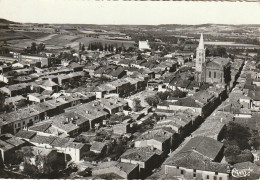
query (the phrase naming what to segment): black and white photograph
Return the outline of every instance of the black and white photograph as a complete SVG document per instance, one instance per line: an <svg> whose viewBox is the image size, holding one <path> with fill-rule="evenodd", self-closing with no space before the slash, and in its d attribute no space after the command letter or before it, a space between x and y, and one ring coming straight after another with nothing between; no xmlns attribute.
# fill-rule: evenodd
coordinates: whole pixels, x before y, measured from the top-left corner
<svg viewBox="0 0 260 180"><path fill-rule="evenodd" d="M260 1L158 1L88 0L0 0L0 179L99 179L110 180L114 179L183 180L256 180L260 178Z"/></svg>

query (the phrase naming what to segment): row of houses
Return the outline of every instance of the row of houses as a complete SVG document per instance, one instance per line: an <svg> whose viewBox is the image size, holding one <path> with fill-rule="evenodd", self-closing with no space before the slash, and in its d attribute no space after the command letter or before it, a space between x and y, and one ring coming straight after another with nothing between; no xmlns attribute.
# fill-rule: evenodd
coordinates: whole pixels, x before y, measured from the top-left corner
<svg viewBox="0 0 260 180"><path fill-rule="evenodd" d="M182 148L178 153L172 155L168 158L166 160L163 164L164 176L166 178L178 177L188 179L216 179L225 180L229 179L229 172L230 168L227 163L219 163L223 156L223 151L224 149L223 144L211 138L204 136L198 136L193 138L186 144Z"/></svg>
<svg viewBox="0 0 260 180"><path fill-rule="evenodd" d="M211 87L204 91L200 91L186 98L180 99L172 99L157 105L156 113L158 114L165 115L165 117L156 123L153 128L140 135L135 141L134 145L134 149L128 150L121 156L120 161L121 162L134 164L139 166L139 174L136 174L136 177L146 177L157 166L153 163L148 162L162 162L170 151L178 146L184 138L190 135L193 131L199 127L191 136L195 136L183 147L181 151L167 159L163 166L165 175L168 177L183 177L189 179L193 178L212 179L229 179L229 165L220 163L223 157L224 145L217 140L221 140L225 127L225 123L233 120L233 116L229 113L216 112L213 117L211 116L200 126L204 118L208 116L227 96L227 93L225 89L220 87ZM95 175L105 174L98 171L96 171Z"/></svg>
<svg viewBox="0 0 260 180"><path fill-rule="evenodd" d="M31 106L9 114L7 114L2 117L1 126L2 134L6 134L7 132L11 132L15 134L15 136L28 143L27 146L35 146L39 148L43 148L56 151L60 153L68 154L72 161L79 162L82 158L84 153L90 150L96 153L101 153L103 149L97 143L104 145L104 143L98 142L93 142L89 145L74 142L74 138L78 136L81 132L85 132L92 128L99 127L109 115L122 111L127 106L127 102L119 98L111 98L109 99L104 99L88 102L90 103L79 104L75 106L62 106L61 109L66 111L62 114L57 113L57 109L52 109L52 111L55 115L54 117L46 118L42 118L39 113L47 114L46 109L40 109L43 107L43 103L39 106L35 104ZM14 148L12 151L4 151L6 155L14 152ZM46 101L44 103L50 104L50 102Z"/></svg>
<svg viewBox="0 0 260 180"><path fill-rule="evenodd" d="M39 149L44 149L49 151L49 153L53 150L63 154L68 155L68 161L72 160L78 162L82 157L84 152L86 152L89 150L90 146L86 144L74 142L72 138L64 138L53 136L49 136L37 135L37 133L32 131L27 131L23 130L18 132L15 136L21 140L27 142L27 146L31 146L32 148ZM6 152L7 155L10 152Z"/></svg>
<svg viewBox="0 0 260 180"><path fill-rule="evenodd" d="M143 133L134 141L134 147L128 150L121 155L118 163L123 163L126 165L131 165L136 168L134 168L130 171L126 171L119 173L117 168L115 168L116 164L111 167L102 167L102 165L95 167L92 172L92 175L99 177L104 177L101 175L110 174L115 174L122 178L144 178L151 174L154 169L159 167L166 157L171 150L177 147L181 140L180 139L186 136L191 132L196 123L199 123L200 119L199 114L189 110L183 111L180 110L170 117L161 120L157 122L154 126L154 128Z"/></svg>
<svg viewBox="0 0 260 180"><path fill-rule="evenodd" d="M27 77L27 82L21 83L5 86L1 88L0 89L2 93L7 95L11 97L19 95L25 95L28 93L32 92L36 92L40 93L45 90L48 91L54 92L58 92L60 88L60 86L64 85L66 82L70 82L71 80L75 81L75 80L85 76L85 72L74 72L64 75L55 75L46 77L42 77L37 80L34 78Z"/></svg>
<svg viewBox="0 0 260 180"><path fill-rule="evenodd" d="M0 81L1 81L8 85L15 84L22 82L31 82L39 78L45 78L49 76L52 77L59 75L71 73L76 72L82 72L84 66L77 63L71 62L73 63L68 64L68 66L59 68L55 70L48 71L47 69L43 69L40 67L32 67L25 65L21 62L17 62L10 65L2 65L0 69L1 74L0 75Z"/></svg>
<svg viewBox="0 0 260 180"><path fill-rule="evenodd" d="M41 121L58 114L64 111L65 108L68 108L76 105L81 103L85 103L91 101L95 99L95 94L90 93L86 95L79 93L75 93L75 94L68 96L61 96L57 98L53 98L49 100L43 101L45 102L36 103L9 113L3 114L0 115L1 119L1 127L2 133L11 133L15 134L16 133L20 130L24 128L26 128L40 121Z"/></svg>
<svg viewBox="0 0 260 180"><path fill-rule="evenodd" d="M163 101L157 105L157 111L155 112L162 114L168 114L169 112L173 112L179 110L185 110L189 109L196 112L202 117L204 117L211 113L217 106L221 103L222 99L226 98L226 90L223 88L210 88L207 90L203 90L196 93L192 96L188 96L183 98L175 98ZM218 89L218 91L215 90Z"/></svg>
<svg viewBox="0 0 260 180"><path fill-rule="evenodd" d="M233 167L226 163L222 162L223 156L224 146L221 142L226 128L226 124L235 119L235 115L231 112L224 111L225 103L234 100L233 94L234 90L230 93L230 97L215 111L208 117L206 119L192 134L190 138L181 146L179 150L175 152L170 155L163 164L163 175L160 177L167 178L171 178L173 177L187 179L215 179L226 180L230 179L231 172ZM218 94L216 90L214 94ZM238 101L239 98L236 98L236 100Z"/></svg>
<svg viewBox="0 0 260 180"><path fill-rule="evenodd" d="M125 97L135 93L138 92L142 91L146 88L147 84L147 80L145 78L141 77L126 77L126 78L115 80L111 82L99 85L92 91L96 93L96 97L98 98L102 98L114 95L121 97Z"/></svg>

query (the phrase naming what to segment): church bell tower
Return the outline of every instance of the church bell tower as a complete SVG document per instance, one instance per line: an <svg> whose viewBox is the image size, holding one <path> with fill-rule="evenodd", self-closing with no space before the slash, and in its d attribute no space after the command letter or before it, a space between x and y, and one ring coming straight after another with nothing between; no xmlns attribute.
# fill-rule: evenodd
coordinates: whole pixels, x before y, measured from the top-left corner
<svg viewBox="0 0 260 180"><path fill-rule="evenodd" d="M204 80L205 64L205 55L206 49L204 47L203 34L201 34L200 41L199 40L199 45L196 50L196 81L199 82L203 82Z"/></svg>

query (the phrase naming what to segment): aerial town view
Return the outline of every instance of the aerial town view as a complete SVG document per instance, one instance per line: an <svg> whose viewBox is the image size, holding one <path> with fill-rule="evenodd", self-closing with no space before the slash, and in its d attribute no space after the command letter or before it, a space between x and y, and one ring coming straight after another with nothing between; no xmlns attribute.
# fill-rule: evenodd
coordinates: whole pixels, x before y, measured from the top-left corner
<svg viewBox="0 0 260 180"><path fill-rule="evenodd" d="M184 9L181 2L159 2L155 5L151 2L140 2L138 7L132 2L123 2L117 6L115 2L87 2L75 0L63 1L38 0L37 4L30 0L2 0L0 4L0 179L127 179L218 180L254 180L260 178L260 8L258 2L227 2L227 6L218 2L202 2L198 11L198 3L188 2L185 7L189 6L190 13Z"/></svg>

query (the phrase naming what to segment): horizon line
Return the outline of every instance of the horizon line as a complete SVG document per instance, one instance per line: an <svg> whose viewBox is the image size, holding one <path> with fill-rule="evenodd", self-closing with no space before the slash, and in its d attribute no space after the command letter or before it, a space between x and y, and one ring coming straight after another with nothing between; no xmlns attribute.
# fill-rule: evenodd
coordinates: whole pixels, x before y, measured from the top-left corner
<svg viewBox="0 0 260 180"><path fill-rule="evenodd" d="M175 23L171 23L153 24L105 24L99 23L95 24L91 23L69 23L71 22L65 23L59 23L53 22L55 23L39 22L18 22L13 20L2 18L0 18L1 19L9 21L14 23L9 23L12 24L41 24L58 25L91 25L108 26L112 25L117 26L122 26L126 25L131 26L153 26L170 25L182 25L186 26L189 25L193 26L202 25L232 25L236 26L243 25L260 25L260 23L251 23L247 24L243 23L241 24L223 23L205 23L195 24L191 24L185 23L187 24Z"/></svg>

